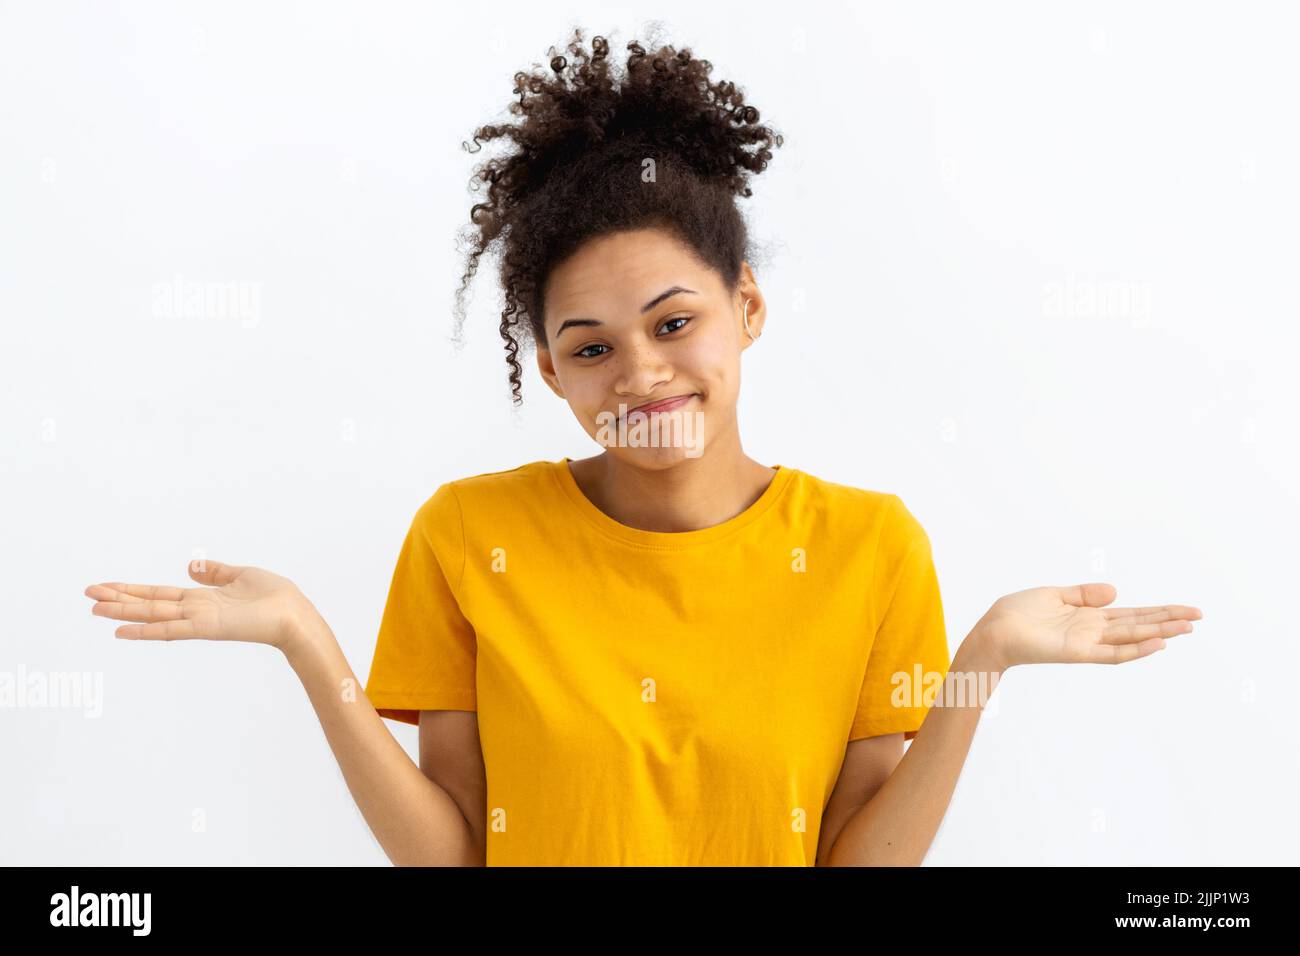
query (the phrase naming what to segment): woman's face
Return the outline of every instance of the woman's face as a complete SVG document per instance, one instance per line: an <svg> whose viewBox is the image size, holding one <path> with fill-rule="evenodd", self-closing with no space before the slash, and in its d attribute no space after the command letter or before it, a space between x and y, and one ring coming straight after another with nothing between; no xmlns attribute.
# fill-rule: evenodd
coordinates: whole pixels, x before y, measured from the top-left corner
<svg viewBox="0 0 1300 956"><path fill-rule="evenodd" d="M752 343L741 319L748 299L749 328L759 336L765 316L764 303L748 264L744 263L738 290L730 295L716 272L696 259L689 248L663 229L637 229L592 239L551 272L545 290L544 307L547 347L538 349L539 369L550 388L567 401L582 427L612 454L638 467L663 468L703 454L706 447L736 428L736 406L740 381L740 354ZM630 414L638 405L686 397L663 412Z"/></svg>

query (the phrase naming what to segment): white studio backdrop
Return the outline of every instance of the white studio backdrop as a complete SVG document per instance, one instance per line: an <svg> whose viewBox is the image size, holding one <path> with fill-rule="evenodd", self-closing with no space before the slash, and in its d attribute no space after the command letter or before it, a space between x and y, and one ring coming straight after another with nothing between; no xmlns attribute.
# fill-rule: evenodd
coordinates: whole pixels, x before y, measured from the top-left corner
<svg viewBox="0 0 1300 956"><path fill-rule="evenodd" d="M292 578L322 611L364 681L397 552L416 508L445 480L598 450L528 362L522 409L510 405L493 262L483 262L461 348L452 342L451 298L464 264L454 236L469 220L472 129L507 117L514 72L542 62L575 24L622 47L656 18L664 39L712 61L787 138L744 206L762 254L754 264L771 312L761 345L746 352L740 412L745 449L758 460L901 496L932 538L953 650L998 596L1037 585L1112 581L1120 606L1187 602L1205 611L1194 634L1128 666L1027 666L1010 671L985 715L928 864L1294 864L1295 718L1285 680L1295 667L1297 246L1296 12L1283 4L800 4L760 13L694 3L541 5L0 3L0 402L2 676L91 674L102 689L93 707L0 707L0 864L387 864L352 801L301 685L277 651L252 644L114 641L115 622L90 616L86 584L114 580L187 586L191 556L261 566ZM193 284L214 294L196 311L185 306ZM388 723L414 757L416 729Z"/></svg>

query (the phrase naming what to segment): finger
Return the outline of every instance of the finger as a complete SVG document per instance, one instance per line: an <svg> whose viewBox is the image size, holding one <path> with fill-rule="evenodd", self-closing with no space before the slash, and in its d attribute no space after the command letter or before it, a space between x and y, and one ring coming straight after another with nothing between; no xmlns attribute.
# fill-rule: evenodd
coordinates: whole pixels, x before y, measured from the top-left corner
<svg viewBox="0 0 1300 956"><path fill-rule="evenodd" d="M239 576L243 571L245 567L204 559L196 559L188 564L188 571L191 577L202 583L219 587L229 583Z"/></svg>
<svg viewBox="0 0 1300 956"><path fill-rule="evenodd" d="M1088 655L1088 662L1104 664L1118 664L1144 657L1163 649L1166 645L1163 638L1156 637L1133 644L1122 644L1114 645L1102 644L1091 646Z"/></svg>
<svg viewBox="0 0 1300 956"><path fill-rule="evenodd" d="M1107 608L1104 612L1108 619L1123 619L1123 623L1148 623L1165 619L1198 620L1204 616L1198 607L1178 605L1166 605L1137 608Z"/></svg>
<svg viewBox="0 0 1300 956"><path fill-rule="evenodd" d="M118 638L133 640L173 640L195 638L193 622L189 620L170 620L143 624L130 624L117 628L114 635Z"/></svg>
<svg viewBox="0 0 1300 956"><path fill-rule="evenodd" d="M142 599L130 595L125 589L128 585L115 582L114 583L100 584L88 586L83 592L86 596L100 600L106 600L119 601L125 603Z"/></svg>
<svg viewBox="0 0 1300 956"><path fill-rule="evenodd" d="M1172 637L1193 632L1194 628L1190 621L1183 620L1169 620L1160 622L1145 624L1111 624L1103 629L1102 644L1126 644L1158 638Z"/></svg>
<svg viewBox="0 0 1300 956"><path fill-rule="evenodd" d="M132 602L98 601L91 609L93 614L119 620L146 622L166 621L183 619L181 604L174 602L146 600L137 600Z"/></svg>
<svg viewBox="0 0 1300 956"><path fill-rule="evenodd" d="M1073 586L1057 588L1059 596L1064 603L1079 607L1101 607L1112 602L1116 599L1116 589L1110 583L1088 583Z"/></svg>
<svg viewBox="0 0 1300 956"><path fill-rule="evenodd" d="M184 597L184 589L158 585L125 584L118 582L88 586L84 592L88 597L93 597L99 600L127 603L148 600L182 601Z"/></svg>

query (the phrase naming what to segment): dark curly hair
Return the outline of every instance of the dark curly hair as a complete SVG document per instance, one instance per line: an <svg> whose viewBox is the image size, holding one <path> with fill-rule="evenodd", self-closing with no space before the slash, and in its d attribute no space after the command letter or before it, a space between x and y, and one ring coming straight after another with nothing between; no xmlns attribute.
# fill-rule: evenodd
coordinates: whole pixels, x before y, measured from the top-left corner
<svg viewBox="0 0 1300 956"><path fill-rule="evenodd" d="M735 291L748 250L749 234L734 198L750 196L749 174L763 172L783 136L759 122L758 109L745 103L743 91L730 81L711 81L712 63L665 44L649 53L637 40L630 41L624 75L614 75L606 37L593 36L588 54L579 28L575 28L565 56L550 48L549 72L534 62L532 73L517 72L509 112L523 119L510 125L485 125L475 130L472 153L481 151L481 142L506 137L514 148L475 167L470 190L487 181L487 201L474 204L463 236L472 248L455 299L457 339L465 320L464 295L483 255L495 242L500 246L500 279L505 301L499 331L504 340L515 405L522 404L519 355L526 327L535 343L546 344L542 303L549 273L592 237L633 228L659 227L683 241Z"/></svg>

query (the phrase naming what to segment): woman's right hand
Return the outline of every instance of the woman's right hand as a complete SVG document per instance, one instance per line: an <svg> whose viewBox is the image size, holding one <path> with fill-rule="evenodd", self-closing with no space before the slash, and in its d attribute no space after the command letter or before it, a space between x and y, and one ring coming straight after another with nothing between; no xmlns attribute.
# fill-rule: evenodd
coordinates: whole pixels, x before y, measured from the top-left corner
<svg viewBox="0 0 1300 956"><path fill-rule="evenodd" d="M85 589L85 595L96 599L92 614L136 623L117 628L116 637L128 639L161 640L190 639L227 640L267 644L283 650L317 610L291 580L263 569L204 560L192 562L187 569L194 580L210 587L184 589L162 585L127 584L116 582L92 585Z"/></svg>

